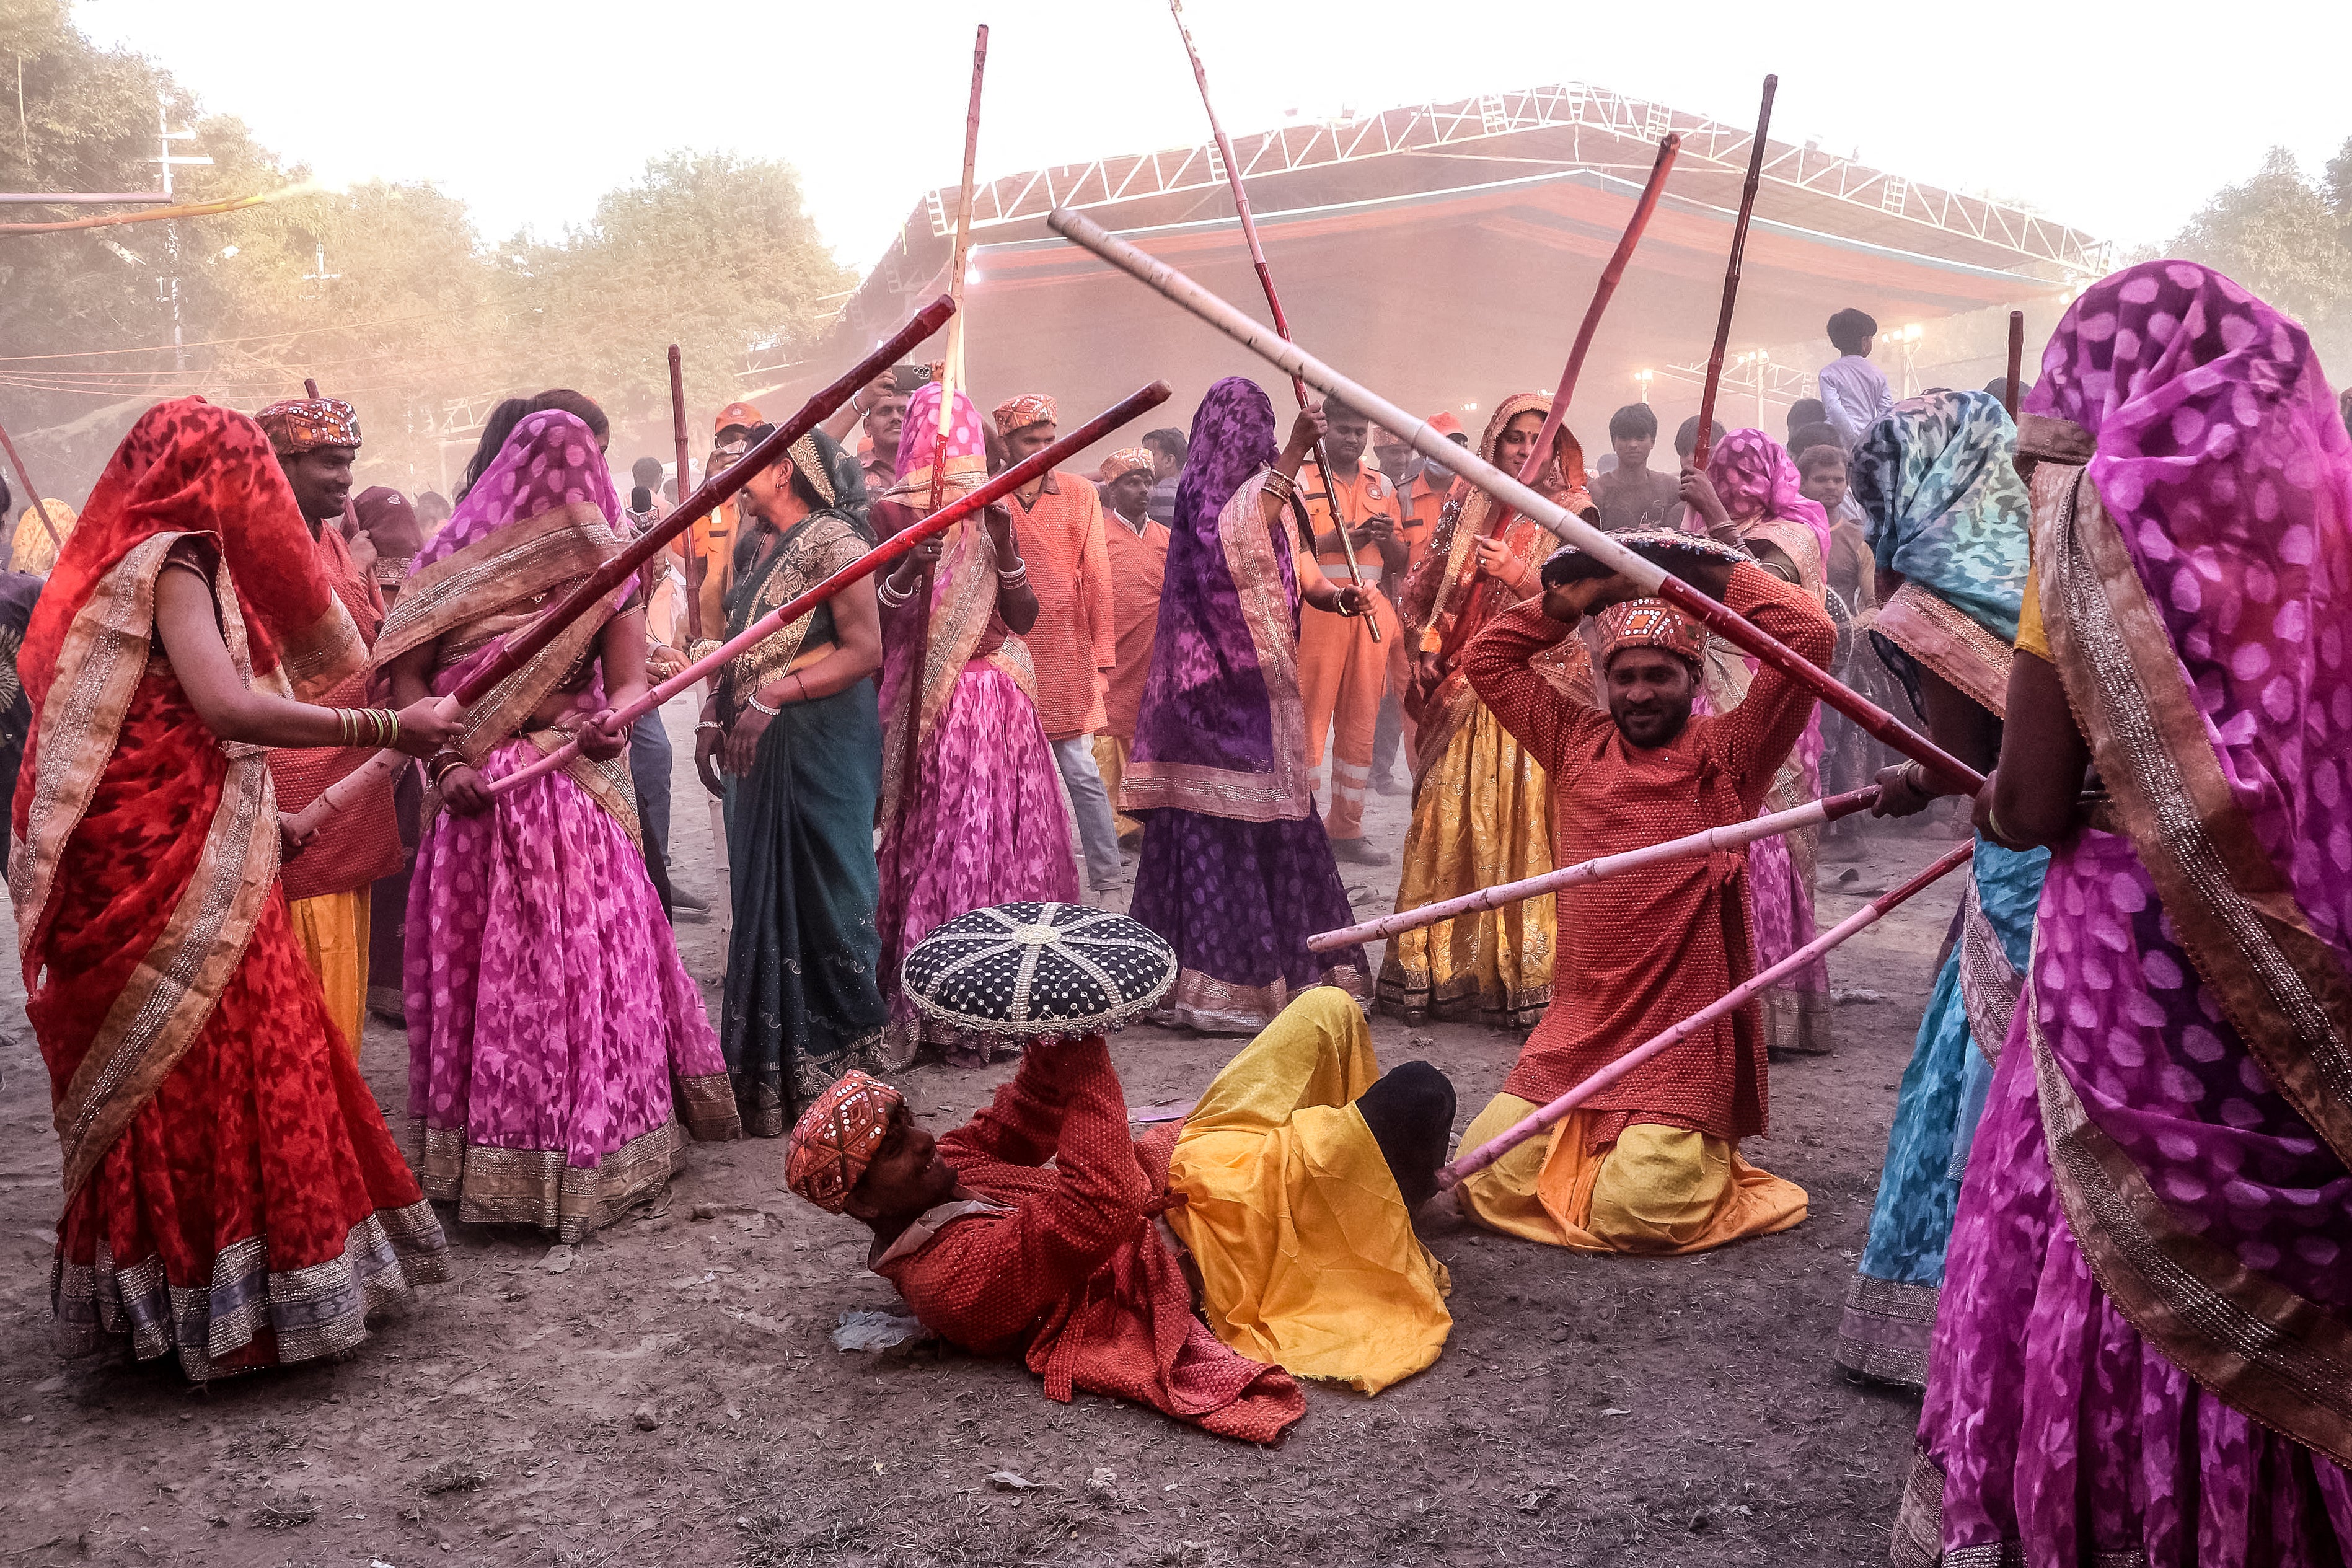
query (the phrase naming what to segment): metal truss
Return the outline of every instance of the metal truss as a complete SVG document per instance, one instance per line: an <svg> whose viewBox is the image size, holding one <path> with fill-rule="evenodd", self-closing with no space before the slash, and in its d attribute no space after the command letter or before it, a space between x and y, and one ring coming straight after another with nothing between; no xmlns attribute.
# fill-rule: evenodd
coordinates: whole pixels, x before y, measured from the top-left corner
<svg viewBox="0 0 2352 1568"><path fill-rule="evenodd" d="M1719 384L1721 394L1740 393L1753 397L1760 393L1762 399L1785 405L1817 394L1813 376L1793 367L1781 365L1759 350L1727 358ZM1696 386L1705 384L1706 366L1703 360L1689 364L1662 364L1657 374L1676 382Z"/></svg>
<svg viewBox="0 0 2352 1568"><path fill-rule="evenodd" d="M1452 103L1398 107L1366 117L1297 125L1238 139L1234 150L1247 179L1400 153L1481 155L1471 144L1532 130L1566 130L1573 137L1566 155L1536 160L1590 169L1647 171L1654 142L1670 130L1682 133L1684 168L1705 163L1727 174L1745 170L1753 132L1578 82L1486 95ZM2095 276L2107 270L2108 244L2022 209L1908 181L1905 177L1805 147L1768 142L1765 179L1863 209L2007 248L2021 259L2051 263ZM992 181L973 193L973 228L1036 222L1057 205L1083 208L1226 185L1225 172L1213 143L1039 169ZM921 204L936 238L950 233L955 217L953 195L943 189L930 191Z"/></svg>

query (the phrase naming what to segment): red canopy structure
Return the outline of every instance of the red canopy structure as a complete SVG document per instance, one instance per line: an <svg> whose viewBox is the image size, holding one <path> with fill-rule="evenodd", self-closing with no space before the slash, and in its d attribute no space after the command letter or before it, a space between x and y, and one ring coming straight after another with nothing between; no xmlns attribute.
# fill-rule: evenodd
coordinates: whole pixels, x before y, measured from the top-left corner
<svg viewBox="0 0 2352 1568"><path fill-rule="evenodd" d="M1669 387L1706 355L1751 132L1580 83L1390 110L1235 139L1263 238L1297 330L1356 377L1425 411L1461 410L1467 426L1507 393L1548 384L1666 131L1681 132L1684 149L1637 260L1595 342L1570 419L1592 457L1604 448L1607 414L1651 388L1663 419L1677 420L1696 406L1696 392ZM976 188L967 290L971 380L977 402L1041 389L1081 407L1106 401L1144 373L1170 380L1184 409L1218 376L1263 371L1232 344L1048 232L1045 214L1066 204L1233 300L1257 297L1222 165L1208 144L1025 172ZM1856 305L1888 327L2053 298L2106 270L2105 244L2022 210L1927 186L1810 148L1769 141L1732 346L1738 352L1817 340L1834 310ZM943 285L958 198L952 187L926 195L886 257L856 290L815 358L827 364L884 335ZM1811 368L1750 363L1727 378L1726 423L1749 423L1759 378L1769 406L1805 394Z"/></svg>

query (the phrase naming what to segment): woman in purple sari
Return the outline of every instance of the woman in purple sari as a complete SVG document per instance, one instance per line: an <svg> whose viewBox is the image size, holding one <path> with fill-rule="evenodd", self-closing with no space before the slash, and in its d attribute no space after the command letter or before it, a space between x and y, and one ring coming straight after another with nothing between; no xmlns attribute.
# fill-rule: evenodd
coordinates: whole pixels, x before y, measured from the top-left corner
<svg viewBox="0 0 2352 1568"><path fill-rule="evenodd" d="M2322 1568L2352 1549L2352 449L2305 331L2211 270L2178 260L2147 263L2100 282L2075 302L2049 346L2017 447L2032 495L2032 554L1999 770L1979 802L1979 826L2001 843L2052 847L2027 986L2004 1046L1958 1204L1916 1459L1893 1542L1897 1564L2110 1563L2167 1568Z"/></svg>
<svg viewBox="0 0 2352 1568"><path fill-rule="evenodd" d="M1324 983L1368 994L1366 960L1360 946L1318 955L1305 946L1309 934L1351 923L1353 916L1310 791L1297 658L1301 600L1327 613L1359 614L1360 590L1334 586L1301 549L1286 504L1300 464L1324 426L1320 412L1301 413L1278 456L1271 402L1254 382L1231 377L1212 387L1197 412L1178 495L1152 658L1139 705L1136 738L1122 790L1128 813L1147 822L1130 913L1173 945L1181 970L1155 1020L1214 1032L1254 1033L1274 1019L1297 992Z"/></svg>
<svg viewBox="0 0 2352 1568"><path fill-rule="evenodd" d="M605 715L646 689L644 610L632 579L474 707L450 748L432 757L406 917L405 1013L411 1048L410 1110L425 1126L419 1175L428 1198L457 1201L460 1220L532 1225L575 1241L660 1188L683 1157L681 1130L702 1141L740 1136L733 1092L698 991L684 968L643 858L625 742ZM524 417L417 561L380 634L373 658L402 704L451 690L624 544L613 525L620 509L596 436L572 413L551 409ZM564 767L493 800L484 787L576 736L583 751Z"/></svg>

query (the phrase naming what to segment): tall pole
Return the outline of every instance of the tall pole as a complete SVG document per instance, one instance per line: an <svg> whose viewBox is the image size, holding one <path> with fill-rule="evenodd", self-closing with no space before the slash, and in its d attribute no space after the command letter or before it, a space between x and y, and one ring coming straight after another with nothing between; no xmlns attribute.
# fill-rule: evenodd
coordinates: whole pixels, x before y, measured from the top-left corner
<svg viewBox="0 0 2352 1568"><path fill-rule="evenodd" d="M677 468L677 496L682 499L688 491L690 452L682 376L682 357L679 345L668 345L667 359ZM700 640L703 635L700 612L698 586L690 581L695 552L690 535L685 543L688 584L684 599L690 639Z"/></svg>
<svg viewBox="0 0 2352 1568"><path fill-rule="evenodd" d="M1713 342L1698 416L1692 465L1703 472L1711 454L1715 405L1734 313L1745 246L1759 184L1772 104L1777 89L1777 75L1767 74L1752 143L1751 153L1730 247L1717 326Z"/></svg>
<svg viewBox="0 0 2352 1568"><path fill-rule="evenodd" d="M2006 378L2003 399L2004 408L2012 422L2016 419L2020 404L2024 336L2024 316L2022 311L2013 310L2009 316Z"/></svg>
<svg viewBox="0 0 2352 1568"><path fill-rule="evenodd" d="M713 850L713 863L718 885L714 899L722 948L731 950L732 910L731 863L727 837L723 802L705 791ZM687 421L680 346L673 342L667 352L680 505L688 493L690 449ZM686 570L682 574L689 641L698 643L704 638L699 584L694 581L693 565L698 558L691 528L682 540ZM707 704L716 693L716 676L703 682L702 696ZM717 569L715 563L705 562L705 574Z"/></svg>
<svg viewBox="0 0 2352 1568"><path fill-rule="evenodd" d="M5 447L7 457L28 497L29 504L41 521L57 552L61 555L64 546L62 534L48 512L47 501L39 489L36 488L17 451L4 426L0 426L0 447Z"/></svg>
<svg viewBox="0 0 2352 1568"><path fill-rule="evenodd" d="M1214 142L1224 168L1252 262L1265 298L1276 331L1286 342L1291 334L1259 237L1241 171L1215 110L1201 56L1181 14L1181 0L1170 0L1171 14L1179 28L1197 83ZM1331 468L1318 439L1312 453L1351 582L1366 603L1366 625L1374 644L1381 640L1377 619L1370 612L1370 592L1356 556L1356 548L1339 507ZM1312 525L1304 498L1294 491L1292 502L1297 520L1312 539ZM1302 378L1292 376L1295 396L1302 411L1307 405L1307 387Z"/></svg>

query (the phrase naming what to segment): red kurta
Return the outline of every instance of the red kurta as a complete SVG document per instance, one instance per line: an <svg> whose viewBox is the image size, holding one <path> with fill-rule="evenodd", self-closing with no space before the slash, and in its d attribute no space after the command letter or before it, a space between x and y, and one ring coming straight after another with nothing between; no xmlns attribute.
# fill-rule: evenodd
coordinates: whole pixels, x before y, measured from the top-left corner
<svg viewBox="0 0 2352 1568"><path fill-rule="evenodd" d="M1082 476L1052 471L1030 506L1013 500L1015 535L1039 608L1035 625L1024 637L1036 670L1038 714L1048 740L1062 741L1101 730L1106 721L1100 678L1115 668L1115 647L1112 586L1100 501L1093 483Z"/></svg>
<svg viewBox="0 0 2352 1568"><path fill-rule="evenodd" d="M1105 730L1122 740L1132 740L1143 687L1150 668L1171 534L1167 526L1147 521L1139 533L1122 518L1107 518L1105 531L1113 595L1116 663L1106 704Z"/></svg>
<svg viewBox="0 0 2352 1568"><path fill-rule="evenodd" d="M1013 1080L968 1125L940 1140L940 1151L965 1185L986 1202L948 1204L926 1215L873 1262L926 1326L978 1353L1024 1352L1027 1367L1044 1377L1047 1397L1067 1403L1077 1389L1140 1402L1221 1436L1269 1443L1304 1414L1304 1398L1290 1374L1228 1350L1196 1316L1182 1268L1149 1218L1164 1189L1172 1136L1138 1143L1129 1136L1126 1104L1106 1046L1098 1037L1066 1047L1031 1047Z"/></svg>
<svg viewBox="0 0 2352 1568"><path fill-rule="evenodd" d="M1644 751L1628 745L1606 710L1570 704L1530 666L1530 658L1570 636L1574 628L1546 616L1538 599L1493 622L1465 650L1463 668L1474 690L1548 772L1554 790L1555 864L1565 865L1749 819L1812 713L1811 694L1768 666L1759 670L1745 700L1725 716L1695 716L1670 745ZM1688 858L1558 893L1559 945L1553 1002L1525 1047L1504 1090L1540 1105L1555 1098L1621 1056L1715 1001L1755 972L1742 852ZM1589 1101L1593 1117L1591 1147L1600 1149L1633 1123L1661 1123L1732 1141L1768 1130L1765 1043L1752 1003L1688 1038ZM1725 602L1815 665L1826 662L1834 642L1834 625L1809 595L1750 563L1734 567Z"/></svg>
<svg viewBox="0 0 2352 1568"><path fill-rule="evenodd" d="M284 863L281 879L289 901L356 890L400 869L405 856L399 836L392 780L386 778L329 820L300 855ZM331 784L366 763L374 752L365 747L274 750L268 760L279 810L299 813ZM333 528L322 528L315 543L319 567L352 615L363 643L373 647L386 610L372 574L357 568L341 536ZM370 707L367 671L356 672L319 700L323 707L350 708Z"/></svg>

